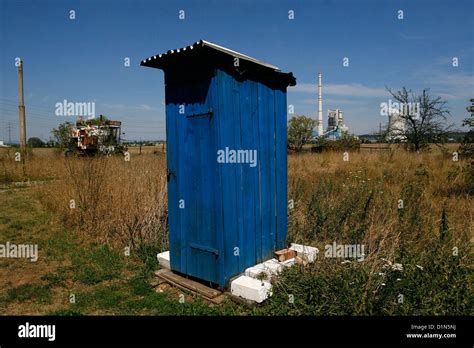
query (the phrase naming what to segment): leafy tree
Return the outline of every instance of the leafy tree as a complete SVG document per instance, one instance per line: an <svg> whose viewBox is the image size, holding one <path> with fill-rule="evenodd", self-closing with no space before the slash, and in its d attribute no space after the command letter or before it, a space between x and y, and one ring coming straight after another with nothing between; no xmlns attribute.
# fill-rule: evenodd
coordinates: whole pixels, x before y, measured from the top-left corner
<svg viewBox="0 0 474 348"><path fill-rule="evenodd" d="M61 123L58 127L53 129L51 133L54 141L57 145L59 148L64 149L68 147L70 140L70 136L73 126L74 125L70 122L63 122L65 123Z"/></svg>
<svg viewBox="0 0 474 348"><path fill-rule="evenodd" d="M462 140L462 143L459 149L461 156L468 157L474 157L474 105L466 109L471 113L469 117L463 120L462 125L470 128ZM474 104L474 98L470 101Z"/></svg>
<svg viewBox="0 0 474 348"><path fill-rule="evenodd" d="M411 151L418 151L424 149L431 143L439 144L447 141L447 133L451 127L446 125L446 121L450 113L446 106L446 102L440 97L432 97L429 93L429 89L423 89L420 95L416 95L411 91L404 87L400 90L395 92L388 88L386 89L400 105L405 107L417 105L418 109L416 113L410 112L400 112L396 115L400 121L389 126L388 133L392 139L404 139L407 143Z"/></svg>
<svg viewBox="0 0 474 348"><path fill-rule="evenodd" d="M288 143L290 147L299 152L305 144L309 143L311 139L312 135L312 131L315 125L315 120L302 115L293 117L289 120L288 131Z"/></svg>
<svg viewBox="0 0 474 348"><path fill-rule="evenodd" d="M43 147L45 144L40 138L36 137L30 137L27 142L28 146L34 148L39 147Z"/></svg>

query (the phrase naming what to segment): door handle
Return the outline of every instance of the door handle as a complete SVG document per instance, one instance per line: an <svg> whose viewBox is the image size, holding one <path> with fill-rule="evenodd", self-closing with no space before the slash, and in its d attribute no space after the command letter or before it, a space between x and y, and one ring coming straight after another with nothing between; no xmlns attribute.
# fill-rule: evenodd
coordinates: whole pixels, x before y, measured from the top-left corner
<svg viewBox="0 0 474 348"><path fill-rule="evenodd" d="M174 176L172 177L176 178L176 174L174 172L167 169L167 182L169 182L170 178L170 176Z"/></svg>
<svg viewBox="0 0 474 348"><path fill-rule="evenodd" d="M207 252L214 254L216 258L219 256L219 251L216 249L208 246L202 245L195 243L189 243L190 248L191 248Z"/></svg>

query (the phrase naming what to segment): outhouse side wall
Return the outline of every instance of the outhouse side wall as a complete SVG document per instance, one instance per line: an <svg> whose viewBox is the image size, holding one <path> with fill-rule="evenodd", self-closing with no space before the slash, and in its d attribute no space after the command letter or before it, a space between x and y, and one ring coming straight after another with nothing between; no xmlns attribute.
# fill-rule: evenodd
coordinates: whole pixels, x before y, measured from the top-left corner
<svg viewBox="0 0 474 348"><path fill-rule="evenodd" d="M218 165L221 181L223 226L225 282L248 267L273 257L274 251L284 247L287 233L287 123L286 88L280 90L252 80L238 80L224 71L216 69L217 83L216 85L218 100L214 102L214 114L217 119L217 150L240 150L257 151L257 161L255 166L251 163L230 164L226 163Z"/></svg>
<svg viewBox="0 0 474 348"><path fill-rule="evenodd" d="M284 247L287 233L287 126L286 88L276 89L252 80L238 80L233 76L216 68L212 73L198 76L180 71L169 71L165 72L166 98L167 166L169 171L168 194L171 266L173 270L217 283L223 288L232 277L242 272L248 267L273 257L274 251ZM256 150L257 160L254 168L251 163L217 163L218 150ZM181 198L185 203L185 209L179 209ZM180 106L184 106L184 114L180 113Z"/></svg>

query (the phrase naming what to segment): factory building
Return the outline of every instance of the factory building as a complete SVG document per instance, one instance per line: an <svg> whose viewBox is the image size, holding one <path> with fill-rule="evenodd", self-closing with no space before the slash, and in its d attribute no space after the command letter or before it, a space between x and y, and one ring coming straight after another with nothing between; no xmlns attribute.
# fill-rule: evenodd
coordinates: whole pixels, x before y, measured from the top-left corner
<svg viewBox="0 0 474 348"><path fill-rule="evenodd" d="M338 109L334 110L328 110L328 126L326 131L326 135L328 139L332 140L336 140L341 138L343 133L348 132L348 127L344 123L343 112Z"/></svg>
<svg viewBox="0 0 474 348"><path fill-rule="evenodd" d="M344 123L343 111L338 109L334 110L328 110L328 115L327 128L324 132L323 110L322 101L322 73L318 73L318 118L316 121L316 125L314 130L313 128L313 138L316 139L322 137L331 140L337 140L341 138L343 134L348 131L348 127Z"/></svg>
<svg viewBox="0 0 474 348"><path fill-rule="evenodd" d="M406 126L406 120L400 116L400 112L396 109L390 109L388 117L388 127L387 132L386 141L391 142L405 142L406 140L405 132Z"/></svg>

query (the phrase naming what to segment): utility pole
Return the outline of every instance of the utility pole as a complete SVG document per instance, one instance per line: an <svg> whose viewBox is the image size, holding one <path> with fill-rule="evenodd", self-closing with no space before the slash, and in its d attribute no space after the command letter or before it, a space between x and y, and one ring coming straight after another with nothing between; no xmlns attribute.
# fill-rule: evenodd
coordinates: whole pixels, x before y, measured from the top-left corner
<svg viewBox="0 0 474 348"><path fill-rule="evenodd" d="M20 147L23 161L26 154L26 130L25 109L24 100L23 77L23 62L24 61L20 60L18 67L19 97L19 125Z"/></svg>

